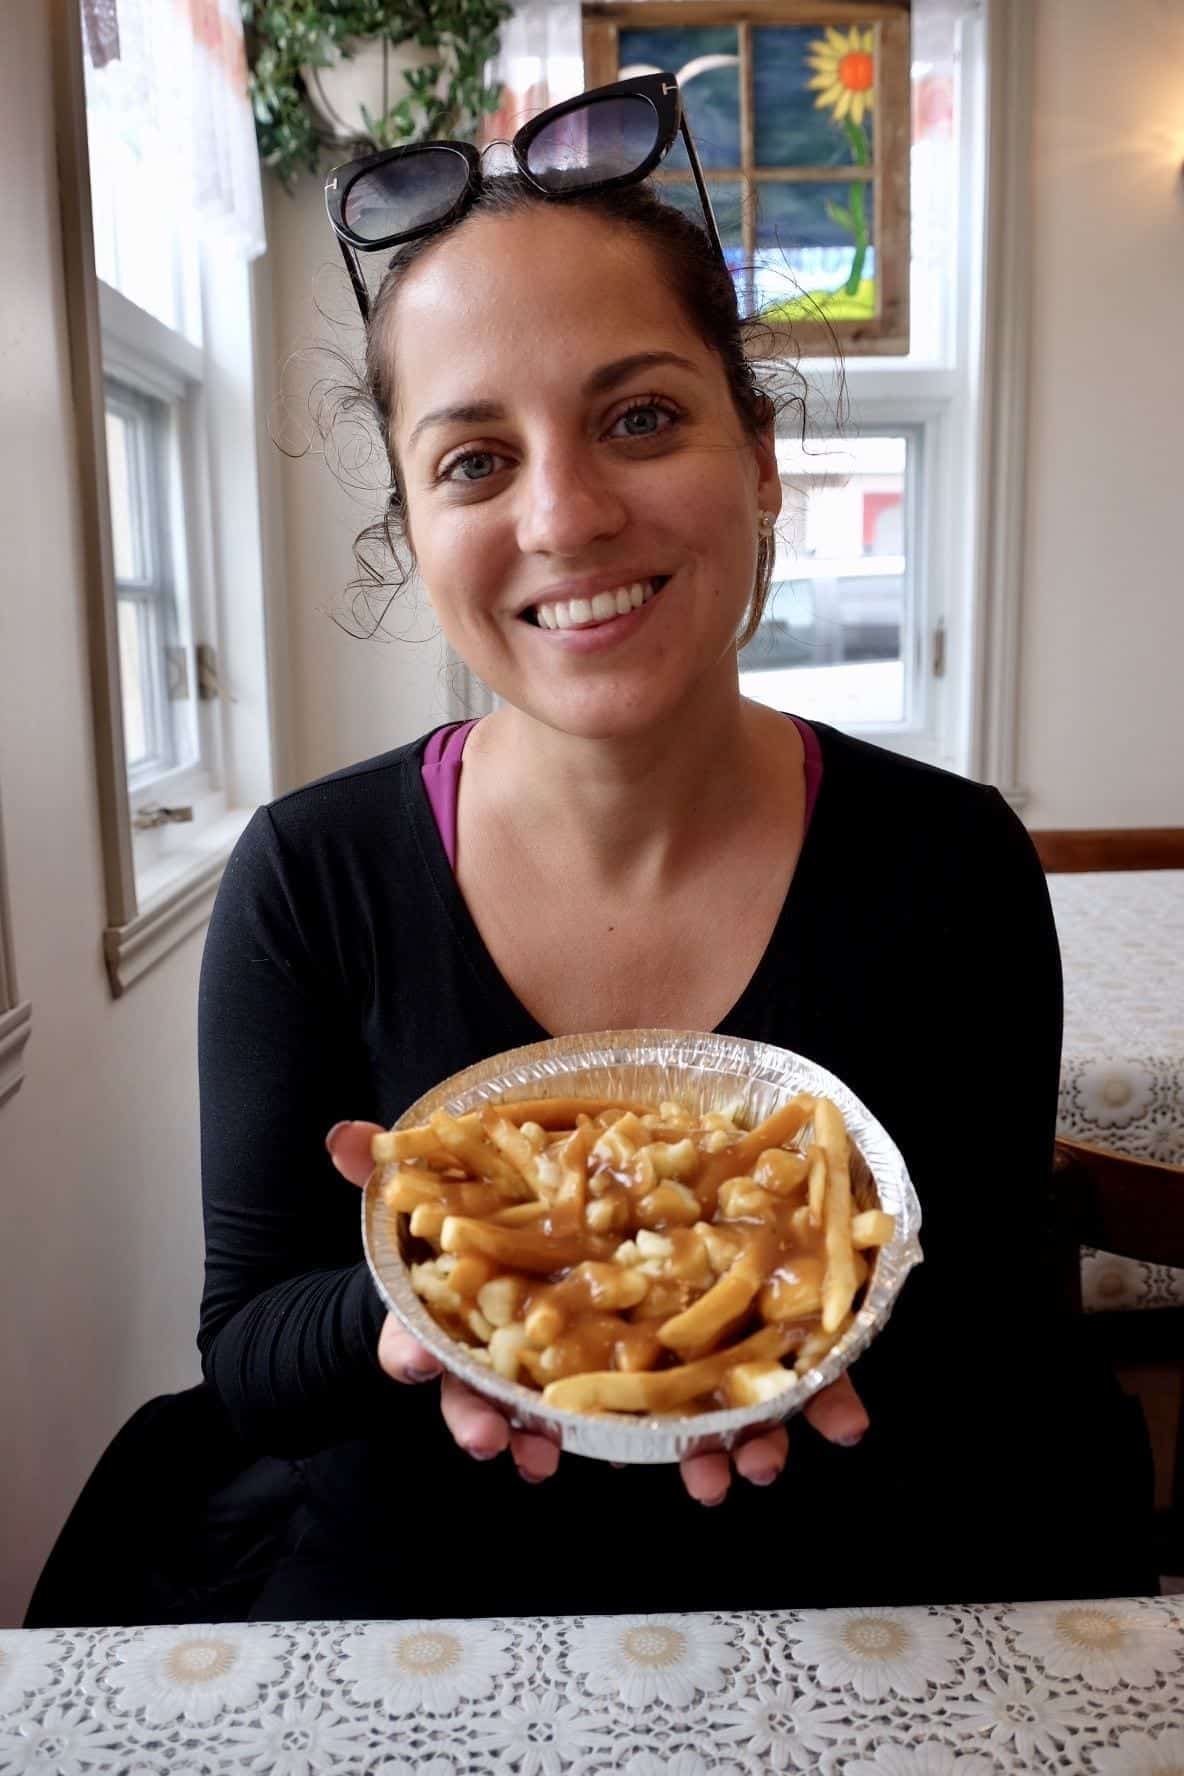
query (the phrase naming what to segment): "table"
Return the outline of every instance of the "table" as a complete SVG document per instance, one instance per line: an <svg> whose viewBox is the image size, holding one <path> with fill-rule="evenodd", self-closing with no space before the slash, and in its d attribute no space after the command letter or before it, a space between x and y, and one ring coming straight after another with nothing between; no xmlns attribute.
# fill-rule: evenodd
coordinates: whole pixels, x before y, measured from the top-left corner
<svg viewBox="0 0 1184 1776"><path fill-rule="evenodd" d="M1059 1132L1140 1157L1184 1165L1184 870L1054 875L1048 881L1061 942L1065 979L1065 1027L1059 1110ZM1085 1307L1093 1311L1184 1306L1184 1272L1104 1254L1090 1254L1082 1267Z"/></svg>
<svg viewBox="0 0 1184 1776"><path fill-rule="evenodd" d="M470 1776L513 1771L522 1776L719 1776L805 1770L831 1776L984 1776L1037 1769L1109 1776L1163 1776L1184 1766L1184 1598L1114 1602L508 1620L279 1624L0 1632L0 1772L65 1776L117 1770L121 1776L323 1776Z"/></svg>

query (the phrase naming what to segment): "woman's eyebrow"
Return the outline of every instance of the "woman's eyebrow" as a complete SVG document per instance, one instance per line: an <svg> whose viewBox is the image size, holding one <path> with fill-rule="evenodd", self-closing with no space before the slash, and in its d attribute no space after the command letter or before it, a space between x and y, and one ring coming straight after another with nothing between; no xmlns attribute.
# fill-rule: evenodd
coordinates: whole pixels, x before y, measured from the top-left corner
<svg viewBox="0 0 1184 1776"><path fill-rule="evenodd" d="M585 396L607 393L638 371L661 366L673 366L699 376L703 373L694 362L678 354L667 351L647 351L633 354L600 367L585 380L582 391ZM479 401L451 405L434 410L421 418L412 429L408 442L411 446L427 428L444 424L482 424L505 419L505 409L499 402Z"/></svg>
<svg viewBox="0 0 1184 1776"><path fill-rule="evenodd" d="M582 391L585 395L607 393L637 371L662 366L674 366L698 375L703 374L695 363L675 353L667 351L647 351L633 354L605 365L592 373L586 380Z"/></svg>

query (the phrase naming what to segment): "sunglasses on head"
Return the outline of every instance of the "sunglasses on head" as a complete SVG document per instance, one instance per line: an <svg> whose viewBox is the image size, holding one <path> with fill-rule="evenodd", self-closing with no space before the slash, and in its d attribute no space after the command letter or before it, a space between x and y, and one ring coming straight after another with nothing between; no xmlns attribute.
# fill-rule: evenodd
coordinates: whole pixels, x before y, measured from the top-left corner
<svg viewBox="0 0 1184 1776"><path fill-rule="evenodd" d="M684 114L678 83L672 73L661 72L631 78L578 95L540 113L517 132L510 146L518 171L542 196L559 200L635 184L647 177L664 159L681 131L709 236L722 262L726 261L699 160ZM364 322L369 316L370 303L358 254L385 250L414 240L457 221L476 200L484 179L480 150L466 141L438 141L383 150L334 168L327 177L325 191L327 212L347 266Z"/></svg>

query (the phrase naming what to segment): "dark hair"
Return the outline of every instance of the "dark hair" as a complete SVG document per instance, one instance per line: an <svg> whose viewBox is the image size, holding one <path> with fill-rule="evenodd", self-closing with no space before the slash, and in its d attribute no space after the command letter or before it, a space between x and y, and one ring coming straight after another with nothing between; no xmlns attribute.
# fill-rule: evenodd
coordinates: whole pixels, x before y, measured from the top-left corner
<svg viewBox="0 0 1184 1776"><path fill-rule="evenodd" d="M562 204L632 231L647 241L658 260L664 280L697 332L720 359L737 414L746 433L755 439L783 406L796 409L804 433L806 387L795 365L781 361L777 368L786 384L776 399L760 384L750 351L762 322L740 316L733 278L720 261L701 225L657 197L651 187L637 185L609 192L565 198ZM392 601L410 577L404 563L409 551L405 492L392 437L397 372L388 324L402 284L410 269L450 231L443 230L406 245L392 260L372 304L365 351L364 398L377 422L391 476L382 518L367 525L354 540L357 575L350 587L355 634L377 633ZM467 215L507 216L549 203L518 173L487 178ZM775 553L774 537L759 537L756 579L738 645L750 641L760 622L769 593Z"/></svg>

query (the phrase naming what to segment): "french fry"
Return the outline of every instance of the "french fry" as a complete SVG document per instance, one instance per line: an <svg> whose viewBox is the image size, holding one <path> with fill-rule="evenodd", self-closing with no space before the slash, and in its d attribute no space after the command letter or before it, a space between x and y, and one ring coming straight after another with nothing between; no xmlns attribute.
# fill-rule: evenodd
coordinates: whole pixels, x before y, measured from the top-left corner
<svg viewBox="0 0 1184 1776"><path fill-rule="evenodd" d="M857 1251L883 1246L892 1240L895 1230L895 1217L878 1210L867 1210L852 1216L851 1235L853 1245Z"/></svg>
<svg viewBox="0 0 1184 1776"><path fill-rule="evenodd" d="M520 1227L532 1224L546 1217L549 1212L548 1205L540 1200L509 1205L486 1217L495 1224L504 1227Z"/></svg>
<svg viewBox="0 0 1184 1776"><path fill-rule="evenodd" d="M522 1194L547 1202L553 1198L559 1179L558 1168L549 1154L539 1149L521 1129L496 1111L488 1110L481 1117L481 1129L518 1175L527 1188Z"/></svg>
<svg viewBox="0 0 1184 1776"><path fill-rule="evenodd" d="M440 1243L443 1251L460 1255L466 1252L480 1252L507 1268L544 1276L565 1269L589 1256L590 1237L581 1235L551 1236L532 1227L506 1228L481 1220L448 1215L441 1228ZM611 1245L606 1244L596 1255L611 1259Z"/></svg>
<svg viewBox="0 0 1184 1776"><path fill-rule="evenodd" d="M724 1351L666 1370L633 1372L607 1371L576 1374L548 1384L543 1390L543 1402L559 1409L573 1411L623 1411L647 1413L685 1405L719 1385L729 1368L739 1362L779 1358L793 1344L792 1334L782 1327L766 1327Z"/></svg>
<svg viewBox="0 0 1184 1776"><path fill-rule="evenodd" d="M409 1214L422 1205L439 1205L446 1212L482 1216L498 1212L507 1200L496 1187L485 1184L445 1178L419 1170L405 1169L394 1171L381 1188L382 1200L392 1209Z"/></svg>
<svg viewBox="0 0 1184 1776"><path fill-rule="evenodd" d="M793 1138L810 1119L814 1111L815 1100L809 1094L798 1094L754 1129L729 1146L708 1157L701 1168L695 1183L696 1192L704 1206L713 1209L719 1187L726 1179L748 1173L762 1153Z"/></svg>
<svg viewBox="0 0 1184 1776"><path fill-rule="evenodd" d="M566 1205L582 1216L587 1197L589 1149L595 1136L595 1129L587 1118L567 1140L560 1150L560 1180L555 1200L558 1205Z"/></svg>
<svg viewBox="0 0 1184 1776"><path fill-rule="evenodd" d="M484 1178L496 1184L510 1197L526 1200L532 1193L531 1188L518 1169L506 1160L485 1134L479 1125L467 1127L466 1120L456 1119L443 1111L436 1111L431 1118L431 1127L440 1143L475 1176Z"/></svg>
<svg viewBox="0 0 1184 1776"><path fill-rule="evenodd" d="M439 1242L442 1229L449 1212L446 1206L441 1203L421 1202L411 1212L409 1220L409 1230L412 1236L435 1244Z"/></svg>
<svg viewBox="0 0 1184 1776"><path fill-rule="evenodd" d="M658 1331L658 1337L665 1347L684 1357L694 1352L706 1352L735 1324L753 1302L769 1269L776 1260L776 1242L769 1238L758 1237L742 1251L729 1270L689 1307L663 1324Z"/></svg>
<svg viewBox="0 0 1184 1776"><path fill-rule="evenodd" d="M819 1145L812 1144L807 1155L808 1177L808 1205L810 1218L815 1228L821 1228L823 1224L827 1178L825 1153Z"/></svg>
<svg viewBox="0 0 1184 1776"><path fill-rule="evenodd" d="M822 1330L834 1333L849 1313L857 1284L851 1235L851 1201L848 1136L840 1112L828 1099L818 1098L814 1113L815 1136L826 1157L827 1185L824 1228L826 1260L822 1291Z"/></svg>

